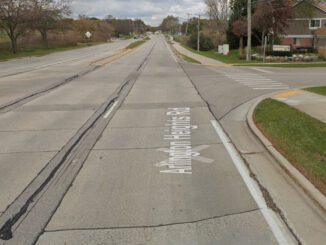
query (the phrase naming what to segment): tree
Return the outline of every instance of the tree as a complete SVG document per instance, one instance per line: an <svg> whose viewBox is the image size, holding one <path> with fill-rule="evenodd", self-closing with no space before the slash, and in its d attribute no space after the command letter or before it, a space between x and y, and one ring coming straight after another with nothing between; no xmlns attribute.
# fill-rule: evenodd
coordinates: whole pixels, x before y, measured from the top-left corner
<svg viewBox="0 0 326 245"><path fill-rule="evenodd" d="M214 40L217 40L218 42L217 44L225 42L225 37L227 26L227 22L230 14L229 1L230 0L205 0L205 2L207 9L207 14L209 17L208 25L207 26L209 29L209 33L210 37Z"/></svg>
<svg viewBox="0 0 326 245"><path fill-rule="evenodd" d="M71 14L71 8L68 0L31 0L33 4L33 20L32 27L40 32L45 48L49 48L48 41L48 33L49 31L57 29L64 17Z"/></svg>
<svg viewBox="0 0 326 245"><path fill-rule="evenodd" d="M11 41L11 45L13 53L17 53L17 40L21 35L25 33L30 23L31 18L29 1L24 0L0 0L0 28L6 32L9 37Z"/></svg>
<svg viewBox="0 0 326 245"><path fill-rule="evenodd" d="M261 34L261 44L263 47L264 41L264 37L266 34L283 33L288 25L288 21L292 16L292 9L289 1L285 0L275 0L271 1L261 0L257 0L257 4L252 19L253 23L253 27L258 30Z"/></svg>
<svg viewBox="0 0 326 245"><path fill-rule="evenodd" d="M80 37L85 38L85 34L86 32L90 32L93 34L96 30L96 25L95 21L91 20L89 17L85 16L79 16L79 19L75 21L74 22L74 27L75 31L79 34Z"/></svg>
<svg viewBox="0 0 326 245"><path fill-rule="evenodd" d="M207 7L207 13L210 19L218 23L218 22L225 23L227 20L229 16L230 11L229 10L229 0L205 0L205 3Z"/></svg>
<svg viewBox="0 0 326 245"><path fill-rule="evenodd" d="M233 34L240 38L239 47L239 53L241 57L243 54L243 38L248 35L248 22L246 17L242 16L232 24L232 30Z"/></svg>
<svg viewBox="0 0 326 245"><path fill-rule="evenodd" d="M230 11L231 13L228 22L228 27L226 33L227 38L227 42L229 43L231 48L237 48L239 44L239 37L234 34L233 31L233 23L242 17L247 15L247 0L230 0Z"/></svg>
<svg viewBox="0 0 326 245"><path fill-rule="evenodd" d="M169 33L174 34L178 32L179 28L179 18L172 16L166 16L168 17L164 18L160 26L161 29L165 32L171 32Z"/></svg>

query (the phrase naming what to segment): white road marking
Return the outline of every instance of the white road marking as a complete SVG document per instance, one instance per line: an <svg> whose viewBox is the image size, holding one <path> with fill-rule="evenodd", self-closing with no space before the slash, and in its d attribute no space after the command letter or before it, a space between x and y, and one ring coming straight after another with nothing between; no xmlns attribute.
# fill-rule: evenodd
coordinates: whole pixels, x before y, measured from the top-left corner
<svg viewBox="0 0 326 245"><path fill-rule="evenodd" d="M271 89L278 89L280 90L285 89L289 89L289 86L280 82L275 81L269 78L266 78L260 75L248 73L238 73L236 74L225 74L225 76L243 85L256 90Z"/></svg>
<svg viewBox="0 0 326 245"><path fill-rule="evenodd" d="M271 89L276 89L274 90L283 89L289 89L289 87L283 87L279 88L253 88L251 89L258 90Z"/></svg>
<svg viewBox="0 0 326 245"><path fill-rule="evenodd" d="M104 118L107 119L110 115L116 106L118 105L119 101L118 101L114 102L114 103L109 110L105 115Z"/></svg>
<svg viewBox="0 0 326 245"><path fill-rule="evenodd" d="M272 231L276 239L279 244L294 244L294 241L290 237L288 233L274 212L268 208L261 192L256 182L250 177L250 173L242 159L236 150L228 137L224 132L222 128L218 122L212 119L211 123L222 142L229 154L234 164L242 178L248 189L253 198L257 204L265 219Z"/></svg>
<svg viewBox="0 0 326 245"><path fill-rule="evenodd" d="M175 56L170 48L168 42L167 44L166 40L164 40L165 42L165 44L171 55L175 62L178 63L178 62Z"/></svg>
<svg viewBox="0 0 326 245"><path fill-rule="evenodd" d="M275 72L267 71L269 70L265 70L258 68L251 68L251 69L265 73L273 74Z"/></svg>

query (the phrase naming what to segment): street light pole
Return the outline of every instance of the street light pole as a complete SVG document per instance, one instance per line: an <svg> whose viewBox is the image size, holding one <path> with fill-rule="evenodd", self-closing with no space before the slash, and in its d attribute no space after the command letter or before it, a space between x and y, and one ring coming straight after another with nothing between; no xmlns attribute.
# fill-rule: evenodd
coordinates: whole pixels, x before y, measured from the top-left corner
<svg viewBox="0 0 326 245"><path fill-rule="evenodd" d="M198 18L198 23L197 27L198 31L197 44L197 50L199 53L200 49L200 14Z"/></svg>
<svg viewBox="0 0 326 245"><path fill-rule="evenodd" d="M250 61L251 59L251 31L252 33L251 22L252 18L251 17L251 0L248 0L247 12L248 22L248 33L247 50L247 61Z"/></svg>

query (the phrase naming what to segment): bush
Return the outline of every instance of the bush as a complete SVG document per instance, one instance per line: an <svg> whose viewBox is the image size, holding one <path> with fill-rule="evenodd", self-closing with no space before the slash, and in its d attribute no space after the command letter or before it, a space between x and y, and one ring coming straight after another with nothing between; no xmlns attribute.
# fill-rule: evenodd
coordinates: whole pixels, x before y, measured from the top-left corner
<svg viewBox="0 0 326 245"><path fill-rule="evenodd" d="M200 36L200 51L208 51L212 49L213 49L213 44L210 38L202 34ZM188 44L191 48L196 49L197 49L197 35L193 34L190 38L188 42Z"/></svg>
<svg viewBox="0 0 326 245"><path fill-rule="evenodd" d="M321 59L322 58L326 59L326 47L319 47L318 50L318 55Z"/></svg>
<svg viewBox="0 0 326 245"><path fill-rule="evenodd" d="M314 53L315 51L313 47L299 47L296 49L296 53Z"/></svg>
<svg viewBox="0 0 326 245"><path fill-rule="evenodd" d="M288 51L266 51L266 56L292 56L293 54L292 52Z"/></svg>

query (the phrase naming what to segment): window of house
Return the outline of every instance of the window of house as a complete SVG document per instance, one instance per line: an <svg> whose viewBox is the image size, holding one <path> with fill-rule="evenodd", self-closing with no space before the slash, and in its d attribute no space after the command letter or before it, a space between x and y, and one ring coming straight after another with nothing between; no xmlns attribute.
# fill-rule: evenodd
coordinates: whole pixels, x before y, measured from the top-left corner
<svg viewBox="0 0 326 245"><path fill-rule="evenodd" d="M296 45L300 45L300 39L296 38L294 38L294 40L293 44Z"/></svg>
<svg viewBox="0 0 326 245"><path fill-rule="evenodd" d="M319 19L311 19L310 22L310 29L316 29L321 28L321 20Z"/></svg>

